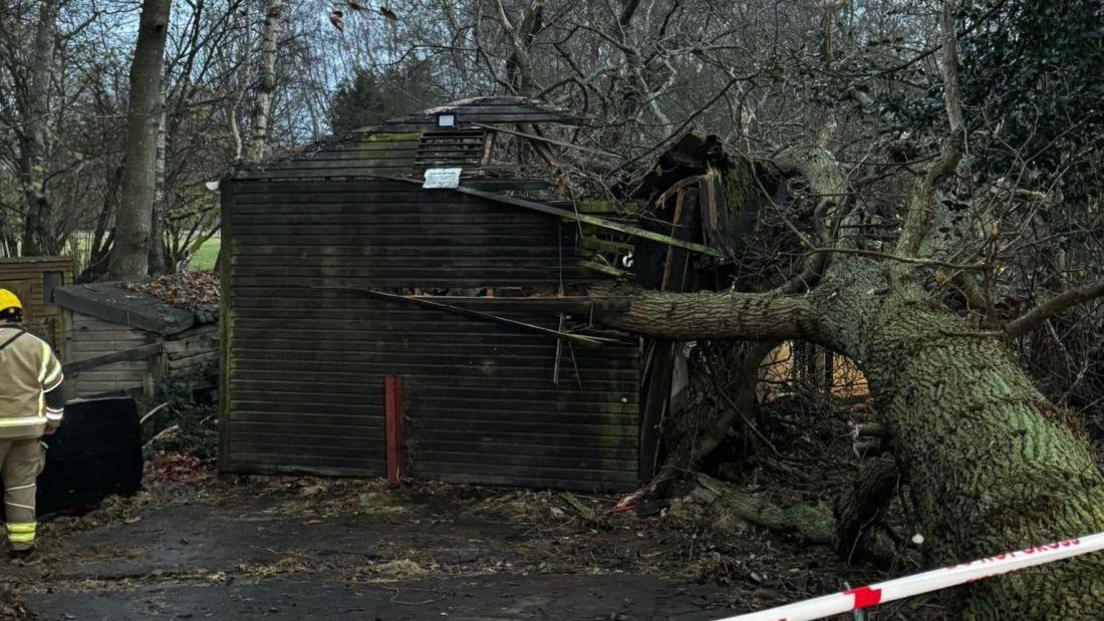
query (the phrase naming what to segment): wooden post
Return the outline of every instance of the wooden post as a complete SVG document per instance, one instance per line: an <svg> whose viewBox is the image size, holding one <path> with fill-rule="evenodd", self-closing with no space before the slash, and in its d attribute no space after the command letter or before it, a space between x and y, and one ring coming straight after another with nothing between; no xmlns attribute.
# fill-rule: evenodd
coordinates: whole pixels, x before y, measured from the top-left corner
<svg viewBox="0 0 1104 621"><path fill-rule="evenodd" d="M401 377L397 375L386 375L385 380L385 429L386 451L386 470L389 487L396 487L401 483L401 479L404 473L404 439Z"/></svg>
<svg viewBox="0 0 1104 621"><path fill-rule="evenodd" d="M649 339L646 343L646 354L643 372L642 419L640 435L640 451L638 461L638 479L642 482L650 480L655 474L658 466L664 425L669 414L674 365L678 342L661 339ZM692 239L697 227L697 216L699 209L699 197L696 190L689 188L676 192L671 224L671 237L684 241ZM678 247L670 247L664 264L659 290L680 292L685 290L689 273L690 252Z"/></svg>

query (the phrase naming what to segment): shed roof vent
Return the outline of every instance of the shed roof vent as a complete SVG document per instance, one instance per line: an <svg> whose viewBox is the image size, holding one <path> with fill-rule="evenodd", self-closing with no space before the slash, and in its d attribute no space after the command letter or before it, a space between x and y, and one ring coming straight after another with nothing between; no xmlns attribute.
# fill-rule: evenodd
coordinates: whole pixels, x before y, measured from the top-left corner
<svg viewBox="0 0 1104 621"><path fill-rule="evenodd" d="M482 166L490 155L492 135L484 130L462 130L460 131L424 132L419 142L416 160L418 166Z"/></svg>

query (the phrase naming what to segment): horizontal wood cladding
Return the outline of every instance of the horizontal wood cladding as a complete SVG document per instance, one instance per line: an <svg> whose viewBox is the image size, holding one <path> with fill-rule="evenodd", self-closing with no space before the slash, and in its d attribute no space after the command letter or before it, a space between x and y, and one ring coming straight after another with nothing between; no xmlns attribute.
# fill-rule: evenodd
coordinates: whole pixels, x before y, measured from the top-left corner
<svg viewBox="0 0 1104 621"><path fill-rule="evenodd" d="M237 170L234 174L235 179L309 178L323 178L337 176L405 175L410 173L414 168L418 152L420 132L397 132L355 135L344 139L317 144L309 149L290 154L286 157L256 166Z"/></svg>
<svg viewBox="0 0 1104 621"><path fill-rule="evenodd" d="M65 363L70 364L127 350L154 342L158 337L153 333L109 322L80 313L68 312L64 339ZM151 371L151 361L143 359L119 362L77 372L67 372L67 390L71 397L88 398L109 393L129 391L142 388L146 377Z"/></svg>
<svg viewBox="0 0 1104 621"><path fill-rule="evenodd" d="M216 362L218 358L218 330L216 325L204 325L167 337L164 344L163 365L163 372L172 375L182 374L194 368Z"/></svg>
<svg viewBox="0 0 1104 621"><path fill-rule="evenodd" d="M561 280L581 278L574 246L574 233L557 218L448 191L427 190L405 183L367 180L356 182L234 182L232 204L226 216L231 246L230 286L279 287L306 287L309 298L317 295L308 288L319 286L388 287L395 288L525 286L556 288Z"/></svg>
<svg viewBox="0 0 1104 621"><path fill-rule="evenodd" d="M639 412L639 369L635 344L587 348L514 326L393 300L380 300L337 288L437 291L464 287L463 296L434 296L434 301L554 329L586 325L593 302L583 297L470 297L474 291L522 288L550 293L581 277L572 229L551 216L448 191L426 191L410 184L382 181L275 182L238 179L224 189L223 242L228 252L224 268L223 469L245 472L307 472L382 476L385 467L384 376L401 375L413 476L440 480L592 490L624 490L636 483Z"/></svg>
<svg viewBox="0 0 1104 621"><path fill-rule="evenodd" d="M620 345L591 348L564 345L557 360L555 341L549 337L432 309L411 309L399 302L362 299L347 315L387 322L391 328L366 336L355 329L342 329L328 335L323 328L331 319L318 318L306 307L299 318L282 324L234 312L228 403L231 462L249 470L265 466L261 463L247 463L240 453L298 454L297 464L310 454L328 468L357 467L378 475L383 463L383 378L390 373L402 376L414 476L434 479L564 487L589 490L624 489L636 481L639 371L634 346ZM553 300L537 311L523 300L500 301L493 299L456 301L462 306L555 329L560 318ZM559 384L552 383L559 365ZM530 309L511 312L512 305Z"/></svg>

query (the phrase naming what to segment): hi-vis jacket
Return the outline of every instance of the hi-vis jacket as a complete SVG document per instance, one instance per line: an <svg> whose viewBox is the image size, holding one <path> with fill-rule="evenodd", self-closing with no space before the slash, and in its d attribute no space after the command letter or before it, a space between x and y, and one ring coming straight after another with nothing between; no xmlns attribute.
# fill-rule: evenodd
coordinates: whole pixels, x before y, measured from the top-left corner
<svg viewBox="0 0 1104 621"><path fill-rule="evenodd" d="M63 395L59 388L63 380L62 366L49 344L24 330L21 326L11 323L0 324L0 439L12 439L35 438L42 436L47 424L54 426L59 425L63 415Z"/></svg>

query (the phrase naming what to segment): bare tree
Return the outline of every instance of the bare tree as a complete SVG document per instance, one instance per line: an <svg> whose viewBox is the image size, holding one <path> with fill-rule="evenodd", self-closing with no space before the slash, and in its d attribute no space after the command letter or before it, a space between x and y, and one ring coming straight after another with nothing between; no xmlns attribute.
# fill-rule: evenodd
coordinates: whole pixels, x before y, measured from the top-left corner
<svg viewBox="0 0 1104 621"><path fill-rule="evenodd" d="M134 59L131 66L127 132L121 199L116 220L116 232L110 266L110 277L119 280L141 278L147 275L151 241L152 213L156 190L156 169L158 126L160 118L160 111L163 58L169 23L171 0L144 0L142 8Z"/></svg>
<svg viewBox="0 0 1104 621"><path fill-rule="evenodd" d="M279 27L284 7L284 0L269 0L266 10L261 35L261 44L258 56L257 84L254 107L251 115L250 136L244 155L244 162L255 163L262 159L269 131L269 119L271 111L273 94L276 87L276 67Z"/></svg>
<svg viewBox="0 0 1104 621"><path fill-rule="evenodd" d="M25 209L22 251L24 255L36 255L49 251L47 224L50 219L50 204L46 192L47 163L46 152L49 127L48 106L52 80L56 29L60 0L43 0L40 4L29 63L26 73L29 80L21 92L23 119L19 143L21 148L19 163L20 172L23 178L23 191L25 198Z"/></svg>

